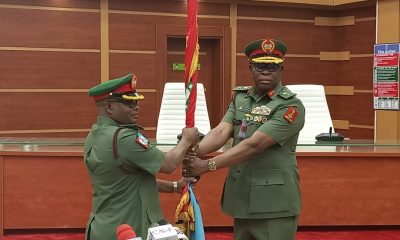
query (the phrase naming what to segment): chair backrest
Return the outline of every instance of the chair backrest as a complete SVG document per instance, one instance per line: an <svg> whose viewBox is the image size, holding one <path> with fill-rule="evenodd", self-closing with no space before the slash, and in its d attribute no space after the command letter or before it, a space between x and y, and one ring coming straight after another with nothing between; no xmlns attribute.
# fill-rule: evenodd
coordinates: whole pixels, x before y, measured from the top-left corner
<svg viewBox="0 0 400 240"><path fill-rule="evenodd" d="M305 124L303 128L300 133L298 143L313 143L316 141L315 136L321 133L328 133L331 126L332 128L332 132L334 132L333 124L326 99L324 88L322 85L304 84L297 85L286 85L292 92L296 93L298 98L302 101L306 111L305 120Z"/></svg>
<svg viewBox="0 0 400 240"><path fill-rule="evenodd" d="M173 144L177 142L177 135L180 134L185 125L185 104L186 100L185 95L185 83L169 82L164 85L164 91L161 105L159 115L156 134L156 139L157 143ZM201 133L206 134L210 131L210 124L206 101L204 88L203 84L199 83L197 85L197 97L195 115L195 127L197 127Z"/></svg>

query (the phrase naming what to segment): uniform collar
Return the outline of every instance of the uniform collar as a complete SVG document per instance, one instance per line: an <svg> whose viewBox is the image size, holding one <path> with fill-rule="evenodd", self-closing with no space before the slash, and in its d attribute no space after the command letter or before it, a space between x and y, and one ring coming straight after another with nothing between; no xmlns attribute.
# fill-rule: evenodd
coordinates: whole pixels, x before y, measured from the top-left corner
<svg viewBox="0 0 400 240"><path fill-rule="evenodd" d="M121 125L112 119L112 118L104 116L97 116L97 124L100 125L118 126Z"/></svg>
<svg viewBox="0 0 400 240"><path fill-rule="evenodd" d="M275 99L277 95L277 94L282 88L283 87L281 82L279 82L276 87L268 92L261 96L260 96L256 93L256 89L254 85L251 87L247 93L247 95L252 97L257 102L263 98L266 97L271 99Z"/></svg>
<svg viewBox="0 0 400 240"><path fill-rule="evenodd" d="M137 124L122 124L122 125L113 120L112 118L104 116L97 116L97 125L115 126L122 127L134 128L137 129L142 130L145 129L141 126Z"/></svg>

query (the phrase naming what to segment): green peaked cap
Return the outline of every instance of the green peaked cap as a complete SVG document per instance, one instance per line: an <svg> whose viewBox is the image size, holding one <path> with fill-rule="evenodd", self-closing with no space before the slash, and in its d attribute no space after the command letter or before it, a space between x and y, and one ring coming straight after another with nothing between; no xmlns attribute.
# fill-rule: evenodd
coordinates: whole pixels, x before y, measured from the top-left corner
<svg viewBox="0 0 400 240"><path fill-rule="evenodd" d="M245 49L245 53L248 58L250 62L264 62L268 63L269 62L282 63L284 60L284 56L287 51L287 46L283 42L279 40L271 39L265 38L267 39L261 39L254 41L247 45Z"/></svg>
<svg viewBox="0 0 400 240"><path fill-rule="evenodd" d="M136 75L132 74L128 74L128 75L118 78L107 81L100 84L89 89L88 94L89 96L93 97L96 102L105 99L112 97L118 97L122 98L126 100L140 100L144 99L144 97L136 93L136 85L137 79Z"/></svg>

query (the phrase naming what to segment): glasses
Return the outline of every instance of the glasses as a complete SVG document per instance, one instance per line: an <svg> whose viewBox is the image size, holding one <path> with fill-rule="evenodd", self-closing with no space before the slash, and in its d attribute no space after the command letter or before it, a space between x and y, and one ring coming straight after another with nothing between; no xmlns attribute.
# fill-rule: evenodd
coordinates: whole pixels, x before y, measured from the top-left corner
<svg viewBox="0 0 400 240"><path fill-rule="evenodd" d="M279 70L281 66L280 64L272 63L252 63L253 69L258 72L262 72L266 70L269 72L275 72Z"/></svg>
<svg viewBox="0 0 400 240"><path fill-rule="evenodd" d="M136 108L134 107L138 106L138 101L136 100L130 100L120 99L116 99L113 101L107 101L111 103L114 102L116 102L121 103L130 108Z"/></svg>

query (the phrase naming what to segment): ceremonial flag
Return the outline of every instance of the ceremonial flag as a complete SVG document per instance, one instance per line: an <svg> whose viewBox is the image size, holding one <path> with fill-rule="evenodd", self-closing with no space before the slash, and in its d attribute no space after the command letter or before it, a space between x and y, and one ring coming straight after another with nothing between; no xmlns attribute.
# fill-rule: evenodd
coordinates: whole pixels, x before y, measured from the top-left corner
<svg viewBox="0 0 400 240"><path fill-rule="evenodd" d="M185 87L186 103L185 107L186 113L186 120L185 124L187 128L194 127L195 117L195 110L197 95L198 66L199 56L198 32L197 15L197 0L188 0L187 15L187 32L186 39L185 62ZM200 208L192 188L191 183L188 183L185 187L175 213L175 221L177 226L192 240L205 240L204 228Z"/></svg>
<svg viewBox="0 0 400 240"><path fill-rule="evenodd" d="M200 207L198 203L194 193L192 189L192 187L189 183L189 189L188 189L190 196L190 200L192 207L193 205L194 217L194 229L191 233L190 238L192 240L204 240L205 238L204 227L201 212Z"/></svg>
<svg viewBox="0 0 400 240"><path fill-rule="evenodd" d="M199 52L198 35L197 12L197 0L188 0L187 15L188 15L187 22L186 51L185 49L185 80L186 108L186 127L194 127L194 119L197 94L198 67Z"/></svg>

